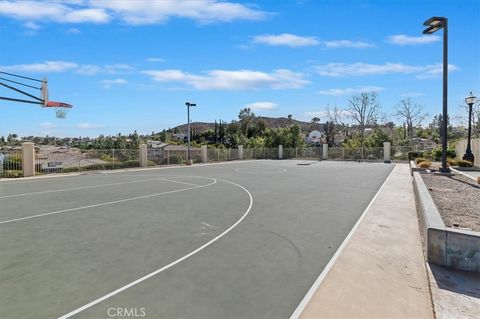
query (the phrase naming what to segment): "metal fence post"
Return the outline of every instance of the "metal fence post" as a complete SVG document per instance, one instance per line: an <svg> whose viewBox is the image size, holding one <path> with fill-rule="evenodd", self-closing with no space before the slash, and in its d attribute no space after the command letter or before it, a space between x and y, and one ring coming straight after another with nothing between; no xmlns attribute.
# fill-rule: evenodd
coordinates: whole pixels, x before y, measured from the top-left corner
<svg viewBox="0 0 480 319"><path fill-rule="evenodd" d="M30 142L25 142L21 144L22 152L22 169L23 177L35 176L35 152L34 143Z"/></svg>

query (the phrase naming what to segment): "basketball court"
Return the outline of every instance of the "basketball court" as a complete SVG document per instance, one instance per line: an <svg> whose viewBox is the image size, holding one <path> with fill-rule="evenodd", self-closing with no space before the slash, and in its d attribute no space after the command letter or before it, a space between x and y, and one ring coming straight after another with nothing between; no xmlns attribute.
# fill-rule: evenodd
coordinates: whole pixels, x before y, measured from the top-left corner
<svg viewBox="0 0 480 319"><path fill-rule="evenodd" d="M50 318L55 317L108 318L120 312L150 318L286 318L290 316L341 244L389 174L393 165L344 162L321 162L256 160L184 167L161 168L8 181L0 181L0 318Z"/></svg>

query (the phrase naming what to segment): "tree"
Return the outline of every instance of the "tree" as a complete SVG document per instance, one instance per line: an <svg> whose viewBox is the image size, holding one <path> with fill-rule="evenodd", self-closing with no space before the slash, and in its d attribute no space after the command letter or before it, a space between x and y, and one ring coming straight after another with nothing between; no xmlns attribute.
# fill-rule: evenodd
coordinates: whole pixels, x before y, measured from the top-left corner
<svg viewBox="0 0 480 319"><path fill-rule="evenodd" d="M413 138L413 131L414 127L418 127L424 120L429 114L423 112L423 107L419 104L413 101L409 98L402 100L395 106L395 111L394 116L405 121L406 127L407 138Z"/></svg>
<svg viewBox="0 0 480 319"><path fill-rule="evenodd" d="M243 133L244 132L245 132L245 136L248 136L248 129L250 125L253 121L255 117L255 115L251 110L250 108L243 108L239 113L238 117L241 123Z"/></svg>
<svg viewBox="0 0 480 319"><path fill-rule="evenodd" d="M348 136L348 126L346 122L345 121L346 114L348 114L348 111L339 108L335 105L332 109L329 105L327 105L325 111L327 116L329 120L333 125L333 135L341 133L344 137Z"/></svg>
<svg viewBox="0 0 480 319"><path fill-rule="evenodd" d="M352 96L349 100L349 110L350 116L358 126L358 134L360 141L361 148L361 152L362 160L364 157L365 135L365 129L369 126L376 125L379 117L381 108L377 100L377 94L373 92L369 93L361 93L357 95Z"/></svg>
<svg viewBox="0 0 480 319"><path fill-rule="evenodd" d="M326 140L329 147L333 147L335 143L335 125L334 123L330 121L326 121L325 124L325 129L324 129L326 137Z"/></svg>
<svg viewBox="0 0 480 319"><path fill-rule="evenodd" d="M316 130L318 127L319 122L320 124L320 118L316 117L313 117L311 120L310 129L312 130Z"/></svg>

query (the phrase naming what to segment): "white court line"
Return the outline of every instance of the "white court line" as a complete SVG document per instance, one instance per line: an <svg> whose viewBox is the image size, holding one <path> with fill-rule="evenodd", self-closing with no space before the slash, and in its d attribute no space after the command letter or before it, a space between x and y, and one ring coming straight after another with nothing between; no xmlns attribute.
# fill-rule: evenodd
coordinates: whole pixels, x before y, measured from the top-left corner
<svg viewBox="0 0 480 319"><path fill-rule="evenodd" d="M144 276L97 299L58 318L60 319L65 319L75 315L91 307L116 295L168 269L183 261L196 254L202 250L206 248L224 236L237 226L250 212L253 204L253 198L250 192L244 187L240 185L230 181L218 179L220 181L231 184L240 188L244 190L248 194L250 201L249 205L245 213L236 222L223 232L214 238L203 245L184 256L163 267L156 270Z"/></svg>
<svg viewBox="0 0 480 319"><path fill-rule="evenodd" d="M367 213L381 191L386 184L388 180L391 176L396 166L394 163L394 167L385 180L362 214L335 253L323 270L295 310L289 319L298 319L315 293L318 288L333 266L335 262L342 252L350 239Z"/></svg>
<svg viewBox="0 0 480 319"><path fill-rule="evenodd" d="M129 198L113 201L96 204L79 207L67 209L51 212L34 215L4 221L0 221L0 224L4 224L14 222L36 218L52 215L70 212L91 208L104 206L119 203L131 201L141 199L159 196L178 192L200 188L208 186L215 184L217 180L213 178L207 178L213 180L213 182L208 184L192 187L169 191L147 195L145 195Z"/></svg>
<svg viewBox="0 0 480 319"><path fill-rule="evenodd" d="M162 178L158 178L158 180L164 181L177 183L191 186L203 186L201 185L190 183L184 182L173 180Z"/></svg>
<svg viewBox="0 0 480 319"><path fill-rule="evenodd" d="M59 189L43 191L26 193L16 194L1 196L0 195L0 199L19 197L33 195L52 193L57 192L61 192L86 189L103 187L108 186L120 185L133 183L137 183L153 181L160 180L159 178L155 178L153 179L149 179L133 181L123 182L110 183L98 185L82 186L70 188ZM200 185L195 185L198 186Z"/></svg>

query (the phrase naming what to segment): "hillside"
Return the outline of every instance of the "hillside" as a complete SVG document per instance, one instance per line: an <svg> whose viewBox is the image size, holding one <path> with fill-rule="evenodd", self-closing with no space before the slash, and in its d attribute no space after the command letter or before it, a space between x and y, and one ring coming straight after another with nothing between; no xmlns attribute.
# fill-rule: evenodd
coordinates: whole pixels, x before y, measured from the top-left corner
<svg viewBox="0 0 480 319"><path fill-rule="evenodd" d="M307 132L311 131L311 123L309 122L299 121L294 119L290 120L285 117L274 118L268 117L262 117L260 116L255 118L255 121L262 120L267 124L267 127L274 128L282 128L287 127L293 123L298 124L303 132ZM192 122L191 125L192 130L199 132L204 132L210 129L214 131L215 123L201 122ZM187 132L187 124L183 124L174 128L181 132ZM317 129L323 130L323 125L321 122L317 127Z"/></svg>

